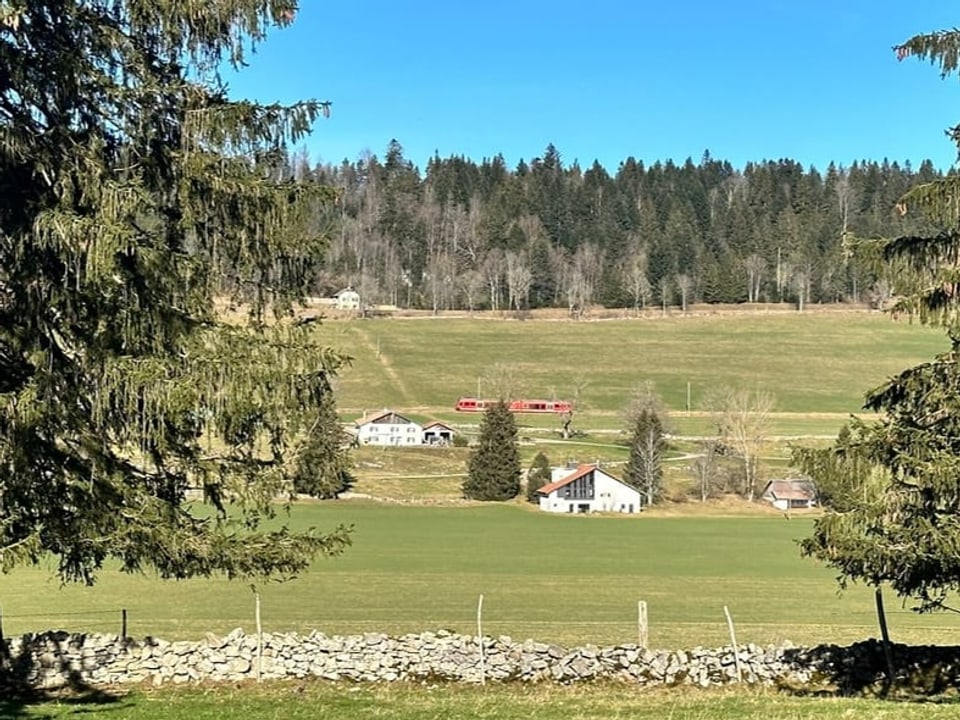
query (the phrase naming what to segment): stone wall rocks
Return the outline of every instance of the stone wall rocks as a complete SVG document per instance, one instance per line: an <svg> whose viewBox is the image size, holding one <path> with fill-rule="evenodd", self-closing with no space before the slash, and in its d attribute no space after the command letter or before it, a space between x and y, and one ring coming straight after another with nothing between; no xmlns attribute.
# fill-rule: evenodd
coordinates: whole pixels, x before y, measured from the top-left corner
<svg viewBox="0 0 960 720"><path fill-rule="evenodd" d="M515 643L509 636L479 638L442 631L393 636L377 633L341 636L318 633L263 633L261 640L238 629L222 637L210 635L198 642L124 639L114 635L68 633L55 631L7 639L6 680L39 688L54 688L72 684L105 685L151 682L155 684L246 680L312 677L363 682L430 681L493 682L509 681L570 683L612 680L644 685L691 685L705 687L736 682L738 660L743 683L793 687L829 687L839 691L863 691L884 682L884 664L881 645L872 641L849 646L824 645L813 648L747 645L672 651L643 648L633 644L605 647L587 646L571 648L529 640ZM897 646L894 651L902 678L918 676L933 690L956 687L960 673L960 648Z"/></svg>

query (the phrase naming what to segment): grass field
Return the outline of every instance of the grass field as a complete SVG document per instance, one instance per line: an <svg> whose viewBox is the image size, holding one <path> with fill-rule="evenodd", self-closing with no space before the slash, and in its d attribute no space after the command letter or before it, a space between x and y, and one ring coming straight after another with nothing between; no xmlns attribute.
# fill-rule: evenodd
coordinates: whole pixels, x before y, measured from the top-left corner
<svg viewBox="0 0 960 720"><path fill-rule="evenodd" d="M364 447L355 453L358 491L392 499L387 503L352 501L298 504L291 519L295 527L354 525L354 545L341 557L321 561L294 582L261 584L264 630L403 633L444 628L473 634L477 599L484 594L484 633L578 645L635 642L637 600L648 601L651 646L678 648L728 643L723 607L730 608L740 643L847 643L876 635L872 591L856 586L839 596L831 571L799 556L796 540L809 532L812 518L737 505L672 505L634 517L552 516L518 503L480 506L458 500L467 451L459 448L392 451ZM327 322L318 331L355 360L339 379L339 406L345 420L380 407L392 407L420 420L443 419L471 433L481 418L452 412L457 396L476 394L483 377L496 362L518 367L524 396L568 397L582 376L587 378L574 423L583 434L570 443L558 441L554 417L518 416L524 465L541 449L554 461L624 460L620 413L633 386L651 379L671 411L674 430L679 435L711 434L710 418L699 409L710 388L725 385L770 391L777 399L771 434L806 437L833 434L848 415L859 410L864 390L948 347L942 333L867 313L806 313L579 322L446 319L401 319ZM643 691L613 684L582 687L356 686L281 683L259 687L182 688L32 705L0 698L0 717L212 718L225 716L303 718L798 718L947 718L960 715L954 703L912 705L868 700L785 697L769 691ZM253 595L248 584L218 580L167 582L105 570L96 587L60 586L46 567L0 575L0 611L5 635L59 628L77 631L119 632L121 607L129 612L129 635L179 639L253 628ZM888 616L895 642L958 644L956 616L914 614L888 597ZM683 476L683 457L693 444L679 439L672 446L667 478ZM772 443L764 464L784 464L786 445Z"/></svg>
<svg viewBox="0 0 960 720"><path fill-rule="evenodd" d="M484 594L484 631L489 634L573 644L630 642L636 638L636 604L639 599L649 603L650 644L659 647L715 646L728 641L722 607L728 606L736 622L739 641L766 644L786 640L806 644L853 641L876 635L871 592L855 587L839 598L830 571L799 557L795 541L810 531L810 519L777 514L721 516L670 515L670 509L637 517L554 516L519 505L435 507L343 501L300 505L292 519L297 527L354 524L356 542L343 556L322 561L296 581L261 586L265 630L318 630L331 634L377 631L397 634L442 628L473 633L478 595ZM129 633L135 637L202 638L208 630L222 635L235 627L253 628L253 596L246 583L209 580L164 583L151 578L105 572L96 587L59 586L43 569L21 569L0 579L5 634L53 628L119 631L120 607L129 610ZM890 625L895 641L956 643L957 617L942 615L916 616L890 599Z"/></svg>
<svg viewBox="0 0 960 720"><path fill-rule="evenodd" d="M719 315L584 322L540 320L482 320L465 318L383 319L326 322L318 328L327 342L355 358L339 380L339 405L345 419L352 419L365 410L387 407L410 412L415 419L437 418L462 423L477 423L477 418L452 412L457 397L484 392L482 379L496 363L515 366L520 380L519 395L569 398L580 377L586 378L575 423L586 430L621 426L620 413L632 389L643 381L652 380L670 410L686 411L688 382L692 410L698 410L712 387L723 386L766 390L776 397L775 431L785 434L832 434L847 415L860 410L864 392L901 370L948 348L942 331L890 320L889 316L869 312L791 314ZM675 418L682 431L694 433L708 424L701 416L680 414ZM520 421L535 430L556 427L555 419L526 415Z"/></svg>
<svg viewBox="0 0 960 720"><path fill-rule="evenodd" d="M604 720L618 719L645 720L943 720L959 716L960 706L953 699L912 703L859 698L801 697L779 694L771 690L747 688L704 691L691 689L649 690L613 684L559 687L552 685L495 685L483 687L460 685L347 685L317 682L271 683L260 686L201 688L169 688L112 696L76 697L33 704L11 699L0 699L0 718L37 718L102 717L117 720L217 720L223 717L296 720L364 720L387 717L391 720Z"/></svg>
<svg viewBox="0 0 960 720"><path fill-rule="evenodd" d="M369 410L390 407L420 421L443 419L469 438L477 433L481 415L456 413L452 405L460 395L483 394L484 379L497 364L515 367L520 395L570 398L576 384L586 378L573 422L578 435L568 442L559 440L559 419L552 415L516 415L524 465L540 450L554 463L600 461L614 464L626 460L624 408L634 387L651 380L669 408L669 432L687 438L716 434L714 419L702 407L711 389L723 386L769 391L777 400L767 428L772 439L762 461L766 470L787 464L790 443L834 436L851 415L860 412L864 393L904 368L929 359L948 347L942 331L892 320L879 312L838 312L723 314L579 322L546 319L410 318L329 321L318 328L328 343L355 358L338 380L338 403L343 420L352 420ZM356 454L357 491L377 497L434 501L458 498L467 453L446 454L430 449L381 450L365 448ZM668 463L668 482L677 478L680 490L688 483L690 473L679 458L696 447L675 440L672 461Z"/></svg>

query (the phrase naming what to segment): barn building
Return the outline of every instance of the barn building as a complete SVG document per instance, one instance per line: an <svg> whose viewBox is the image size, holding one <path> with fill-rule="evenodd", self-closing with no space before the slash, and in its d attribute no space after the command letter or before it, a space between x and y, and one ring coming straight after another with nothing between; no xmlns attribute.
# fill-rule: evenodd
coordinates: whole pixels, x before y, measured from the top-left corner
<svg viewBox="0 0 960 720"><path fill-rule="evenodd" d="M816 488L811 479L780 479L769 481L761 494L762 498L772 504L775 508L785 511L791 509L802 509L816 507L818 498Z"/></svg>

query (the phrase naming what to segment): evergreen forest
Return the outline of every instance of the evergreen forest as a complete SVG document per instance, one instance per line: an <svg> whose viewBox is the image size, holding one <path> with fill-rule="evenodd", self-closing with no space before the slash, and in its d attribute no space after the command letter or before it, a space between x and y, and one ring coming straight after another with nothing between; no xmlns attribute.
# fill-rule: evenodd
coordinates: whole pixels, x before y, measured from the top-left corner
<svg viewBox="0 0 960 720"><path fill-rule="evenodd" d="M432 157L423 171L405 157L401 143L391 140L382 159L369 154L353 162L312 166L305 149L287 156L285 172L337 187L340 201L317 209L318 229L332 236L332 245L312 291L322 296L352 285L367 304L433 310L522 310L547 307L567 308L575 318L594 305L615 308L682 307L692 303L787 302L795 304L849 302L882 305L895 291L892 270L864 255L852 238L894 237L931 230L899 200L911 187L943 177L928 159L915 169L909 162L859 161L846 166L832 163L823 171L786 159L752 162L739 169L704 152L699 161L643 163L628 156L612 174L597 162L585 170L577 162L565 163L558 149L548 144L542 156L509 169L501 155L478 162L462 157Z"/></svg>

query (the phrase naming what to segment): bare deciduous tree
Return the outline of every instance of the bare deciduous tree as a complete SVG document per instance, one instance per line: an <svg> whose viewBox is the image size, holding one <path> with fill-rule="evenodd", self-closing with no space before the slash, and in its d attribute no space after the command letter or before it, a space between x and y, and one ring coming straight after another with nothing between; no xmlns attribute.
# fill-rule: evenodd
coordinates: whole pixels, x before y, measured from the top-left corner
<svg viewBox="0 0 960 720"><path fill-rule="evenodd" d="M475 309L478 298L485 288L486 283L482 274L476 270L470 269L457 274L457 285L466 303L468 310L472 313Z"/></svg>
<svg viewBox="0 0 960 720"><path fill-rule="evenodd" d="M835 191L837 199L841 225L841 236L846 235L849 228L849 224L856 197L856 192L850 181L850 177L849 170L841 168L838 174L838 179L835 186Z"/></svg>
<svg viewBox="0 0 960 720"><path fill-rule="evenodd" d="M572 260L566 279L566 291L568 306L571 316L581 318L593 300L595 295L603 265L603 252L596 245L586 244L578 247Z"/></svg>
<svg viewBox="0 0 960 720"><path fill-rule="evenodd" d="M572 391L568 401L571 406L570 410L560 414L561 432L562 439L569 439L572 435L572 424L575 412L581 408L581 397L582 391L589 385L589 375L587 371L582 371L574 376Z"/></svg>
<svg viewBox="0 0 960 720"><path fill-rule="evenodd" d="M812 263L806 260L801 259L790 263L787 270L790 283L796 295L798 311L802 312L810 296L810 290L813 277L813 270Z"/></svg>
<svg viewBox="0 0 960 720"><path fill-rule="evenodd" d="M518 313L528 301L533 276L525 253L519 252L507 251L505 258L509 303Z"/></svg>
<svg viewBox="0 0 960 720"><path fill-rule="evenodd" d="M700 501L704 502L712 496L717 483L717 439L709 438L698 442L697 451L690 462L689 467L696 481L696 488Z"/></svg>
<svg viewBox="0 0 960 720"><path fill-rule="evenodd" d="M475 196L471 198L469 207L462 230L457 236L457 246L456 251L466 262L470 267L480 267L483 251L483 245L482 234L480 230L482 222L482 204L479 197Z"/></svg>
<svg viewBox="0 0 960 720"><path fill-rule="evenodd" d="M631 250L622 268L622 275L625 285L629 290L634 302L635 313L639 315L641 309L645 308L651 294L651 287L648 276L649 265L648 260L648 249L646 244L641 242L639 238L633 237L631 245Z"/></svg>
<svg viewBox="0 0 960 720"><path fill-rule="evenodd" d="M662 314L667 315L667 307L672 301L672 291L670 278L664 275L659 282L659 291L661 302Z"/></svg>
<svg viewBox="0 0 960 720"><path fill-rule="evenodd" d="M503 254L499 249L495 248L489 251L483 261L482 266L482 272L489 292L490 302L490 308L495 311L499 309L502 292L502 286L505 262Z"/></svg>
<svg viewBox="0 0 960 720"><path fill-rule="evenodd" d="M766 268L766 263L763 257L757 253L751 253L744 261L744 267L747 275L748 293L748 302L752 303L759 302L760 290L762 283L763 274Z"/></svg>
<svg viewBox="0 0 960 720"><path fill-rule="evenodd" d="M720 388L708 397L707 406L714 414L719 440L727 447L733 450L741 460L744 474L742 493L747 500L751 501L756 497L759 470L759 461L760 453L766 442L771 413L774 405L774 398L772 394L759 390L753 391L729 388Z"/></svg>
<svg viewBox="0 0 960 720"><path fill-rule="evenodd" d="M484 396L507 402L523 393L520 367L514 364L508 363L496 363L483 371L481 378Z"/></svg>
<svg viewBox="0 0 960 720"><path fill-rule="evenodd" d="M431 298L432 311L435 316L441 309L449 308L453 293L456 270L455 263L452 257L444 251L432 253L428 258L427 265L425 269L424 276Z"/></svg>
<svg viewBox="0 0 960 720"><path fill-rule="evenodd" d="M527 242L527 247L531 247L539 240L546 238L546 233L541 220L537 215L525 214L520 217L517 221L518 225L523 232Z"/></svg>
<svg viewBox="0 0 960 720"><path fill-rule="evenodd" d="M680 292L681 300L681 308L683 313L686 314L688 307L689 296L693 288L693 280L687 273L679 273L676 277L677 286Z"/></svg>

